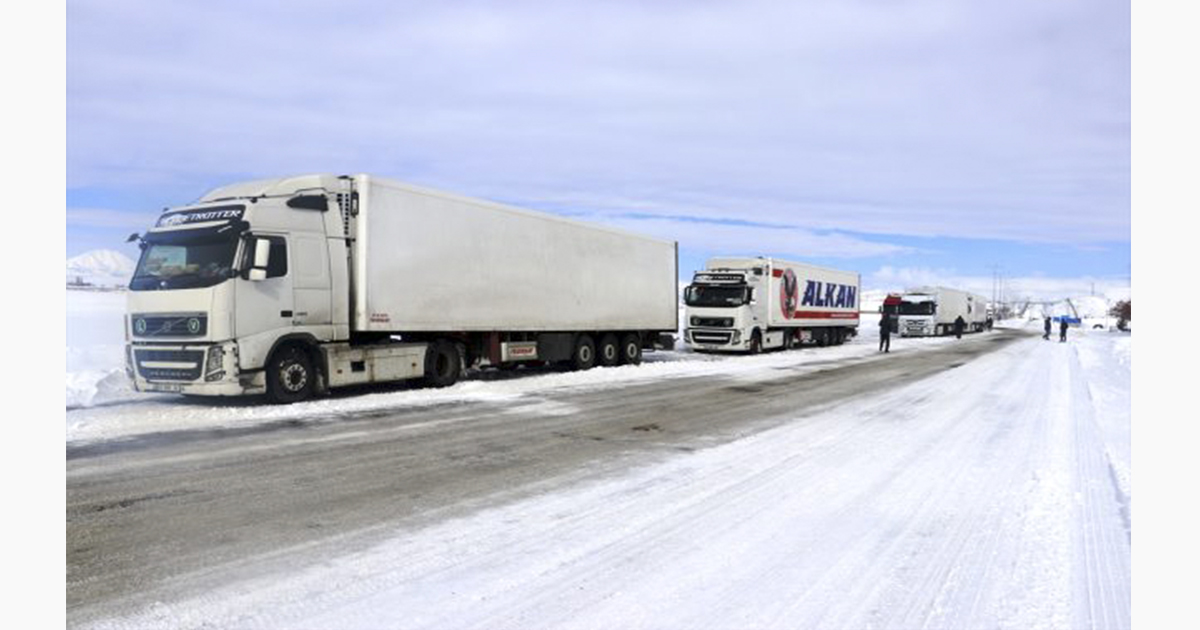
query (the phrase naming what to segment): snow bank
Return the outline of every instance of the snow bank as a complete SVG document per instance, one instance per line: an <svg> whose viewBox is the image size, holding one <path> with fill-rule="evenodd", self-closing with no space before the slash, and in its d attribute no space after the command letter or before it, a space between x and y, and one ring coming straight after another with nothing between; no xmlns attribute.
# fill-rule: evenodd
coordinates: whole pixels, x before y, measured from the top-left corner
<svg viewBox="0 0 1200 630"><path fill-rule="evenodd" d="M68 409L137 398L124 375L124 330L125 292L86 291L68 290L66 296L65 398Z"/></svg>
<svg viewBox="0 0 1200 630"><path fill-rule="evenodd" d="M284 419L318 419L365 412L467 402L498 402L512 400L552 389L602 389L618 387L633 383L711 375L753 379L777 373L780 367L815 365L870 356L877 351L878 316L863 314L859 334L842 346L769 353L757 356L701 354L680 350L647 353L643 365L593 369L585 372L556 371L548 369L474 373L454 387L432 390L413 384L381 391L355 392L288 406L269 406L255 400L233 399L185 400L178 396L145 394L133 391L124 374L124 294L69 291L66 393L68 441L86 441L173 430L256 425ZM892 339L892 353L926 350L956 341L952 337L928 339Z"/></svg>
<svg viewBox="0 0 1200 630"><path fill-rule="evenodd" d="M864 317L861 335L841 346L769 353L757 356L699 354L684 350L647 353L643 365L593 369L585 372L534 370L478 373L450 388L424 389L415 384L369 393L354 392L287 406L272 406L250 399L186 400L176 396L138 394L118 385L118 379L110 372L86 371L68 376L68 389L75 388L75 403L66 416L68 441L90 441L172 430L249 426L287 419L321 419L387 409L398 409L467 402L503 402L560 389L613 389L634 383L717 375L740 379L771 378L783 367L811 366L815 370L837 361L853 360L877 353L877 326ZM892 354L925 350L956 342L953 337L914 340L893 338ZM118 404L87 408L102 402Z"/></svg>

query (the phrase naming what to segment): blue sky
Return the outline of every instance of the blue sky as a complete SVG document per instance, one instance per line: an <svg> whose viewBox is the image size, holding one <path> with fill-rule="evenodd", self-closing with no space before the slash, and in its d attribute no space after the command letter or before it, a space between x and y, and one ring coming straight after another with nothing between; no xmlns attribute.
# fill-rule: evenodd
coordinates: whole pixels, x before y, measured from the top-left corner
<svg viewBox="0 0 1200 630"><path fill-rule="evenodd" d="M1128 3L1107 1L982 3L965 1L721 2L509 2L173 3L68 1L67 6L67 255L103 247L127 251L123 237L148 225L160 207L186 202L225 182L310 172L370 173L679 240L684 274L710 255L773 255L860 271L867 289L936 282L988 291L997 265L1013 292L1053 297L1130 284L1130 23Z"/></svg>

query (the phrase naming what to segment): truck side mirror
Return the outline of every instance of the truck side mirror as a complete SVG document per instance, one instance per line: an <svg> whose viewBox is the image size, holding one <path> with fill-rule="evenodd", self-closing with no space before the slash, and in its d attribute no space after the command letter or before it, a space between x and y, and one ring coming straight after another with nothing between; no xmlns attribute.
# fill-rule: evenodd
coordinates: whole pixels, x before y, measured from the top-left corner
<svg viewBox="0 0 1200 630"><path fill-rule="evenodd" d="M247 276L250 281L260 281L267 279L267 270L270 258L270 240L263 238L255 238L253 264Z"/></svg>

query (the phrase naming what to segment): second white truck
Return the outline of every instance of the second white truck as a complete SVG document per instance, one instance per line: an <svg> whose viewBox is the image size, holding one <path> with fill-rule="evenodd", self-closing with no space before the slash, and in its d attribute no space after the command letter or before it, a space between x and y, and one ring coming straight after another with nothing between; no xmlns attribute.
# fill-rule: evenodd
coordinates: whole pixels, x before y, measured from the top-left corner
<svg viewBox="0 0 1200 630"><path fill-rule="evenodd" d="M964 321L964 332L978 332L986 329L988 301L982 296L964 291L942 287L920 287L907 289L901 296L898 311L898 328L901 336L936 336L953 334L956 320L961 316Z"/></svg>
<svg viewBox="0 0 1200 630"><path fill-rule="evenodd" d="M696 272L692 282L685 290L685 342L694 350L705 352L746 352L755 353L774 348L796 348L803 344L837 345L856 334L859 323L860 274L770 258L715 258L708 261L704 270Z"/></svg>

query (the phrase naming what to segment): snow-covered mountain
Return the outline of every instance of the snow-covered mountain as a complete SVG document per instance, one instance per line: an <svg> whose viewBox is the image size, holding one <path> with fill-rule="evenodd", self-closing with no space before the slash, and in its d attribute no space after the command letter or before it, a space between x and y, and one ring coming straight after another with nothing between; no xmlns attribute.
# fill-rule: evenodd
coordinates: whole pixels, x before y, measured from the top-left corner
<svg viewBox="0 0 1200 630"><path fill-rule="evenodd" d="M68 285L84 283L100 287L126 286L135 269L135 262L124 254L113 250L92 250L66 260L66 281Z"/></svg>

